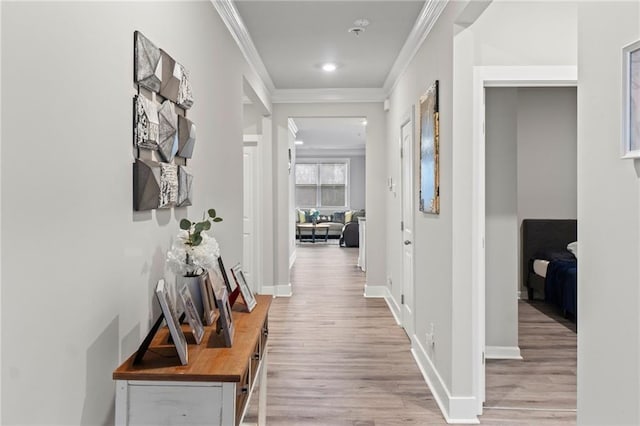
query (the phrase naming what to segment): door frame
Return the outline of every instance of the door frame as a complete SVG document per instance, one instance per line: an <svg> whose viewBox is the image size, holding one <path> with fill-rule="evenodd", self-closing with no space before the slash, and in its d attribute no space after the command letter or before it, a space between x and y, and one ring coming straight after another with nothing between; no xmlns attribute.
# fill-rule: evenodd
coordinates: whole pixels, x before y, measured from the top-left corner
<svg viewBox="0 0 640 426"><path fill-rule="evenodd" d="M404 164L407 153L403 152L402 129L408 124L410 124L410 133L411 137L410 152L408 153L411 166L411 181L408 183L411 190L410 224L415 236L415 214L414 210L415 202L415 193L414 189L415 177L415 142L416 138L415 111L415 105L412 105L410 110L404 114L399 126L400 138L399 136L400 166L400 179L401 221L404 222L405 213L404 209L405 205L404 194ZM412 295L410 309L412 313L412 324L407 328L404 304L401 299L399 317L401 324L411 339L415 332L415 248L412 243L410 249L414 260L411 275L412 278L409 284L412 288ZM402 295L406 294L405 290L407 283L405 277L404 252L404 229L401 225L400 241L402 257L401 261L402 277Z"/></svg>
<svg viewBox="0 0 640 426"><path fill-rule="evenodd" d="M261 200L262 193L259 182L261 171L261 163L262 135L243 135L243 156L245 147L255 147L254 172L254 178L253 185L255 204L252 212L253 218L253 238L254 242L252 250L253 265L251 265L253 274L252 281L253 291L261 295L262 289L261 246L261 228L259 220L259 204ZM245 260L243 257L243 264Z"/></svg>
<svg viewBox="0 0 640 426"><path fill-rule="evenodd" d="M472 183L473 192L472 205L472 306L474 320L472 327L473 369L473 385L478 414L482 415L486 389L484 356L485 346L485 311L486 307L485 294L485 271L486 267L485 250L485 167L485 88L490 87L578 87L578 73L577 66L475 66L473 72L473 133L472 156L473 160Z"/></svg>

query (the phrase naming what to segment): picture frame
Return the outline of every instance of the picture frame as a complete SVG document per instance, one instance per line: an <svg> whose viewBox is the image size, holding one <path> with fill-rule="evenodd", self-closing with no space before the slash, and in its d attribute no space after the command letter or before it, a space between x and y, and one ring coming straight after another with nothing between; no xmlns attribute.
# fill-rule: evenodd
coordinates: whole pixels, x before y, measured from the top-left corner
<svg viewBox="0 0 640 426"><path fill-rule="evenodd" d="M231 347L233 343L234 331L234 326L233 319L229 302L228 292L226 287L223 287L216 290L216 301L219 311L216 330L217 334L222 334L224 341L226 347Z"/></svg>
<svg viewBox="0 0 640 426"><path fill-rule="evenodd" d="M182 365L188 365L188 354L186 338L181 328L177 314L169 296L167 288L164 279L160 279L156 287L156 296L158 300L172 339Z"/></svg>
<svg viewBox="0 0 640 426"><path fill-rule="evenodd" d="M213 282L211 278L211 273L207 272L204 278L200 281L201 285L201 292L203 303L203 318L205 325L209 326L214 323L216 303L215 305L215 295Z"/></svg>
<svg viewBox="0 0 640 426"><path fill-rule="evenodd" d="M190 325L196 344L200 344L204 335L204 328L195 305L190 290L186 284L180 288L179 293L185 309L186 317Z"/></svg>
<svg viewBox="0 0 640 426"><path fill-rule="evenodd" d="M218 259L218 263L222 278L229 294L233 293L233 289L231 288L231 284L226 271L222 257L223 256L219 256Z"/></svg>
<svg viewBox="0 0 640 426"><path fill-rule="evenodd" d="M248 311L251 312L255 307L257 303L254 295L246 280L244 273L240 264L239 263L230 268L235 282L239 289Z"/></svg>
<svg viewBox="0 0 640 426"><path fill-rule="evenodd" d="M439 82L437 79L427 90L424 95L420 98L420 186L419 211L430 214L440 214L439 169Z"/></svg>
<svg viewBox="0 0 640 426"><path fill-rule="evenodd" d="M622 121L622 144L621 154L623 159L629 159L640 158L640 40L623 47L623 76L622 80L623 84L622 92L623 96Z"/></svg>

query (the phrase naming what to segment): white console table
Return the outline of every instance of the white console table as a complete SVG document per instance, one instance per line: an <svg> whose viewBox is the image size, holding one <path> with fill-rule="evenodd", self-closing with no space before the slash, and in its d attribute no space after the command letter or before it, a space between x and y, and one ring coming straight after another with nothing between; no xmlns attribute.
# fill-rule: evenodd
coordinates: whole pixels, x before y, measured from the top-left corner
<svg viewBox="0 0 640 426"><path fill-rule="evenodd" d="M173 347L168 342L168 331L165 327L159 331L140 364L133 366L134 354L112 373L116 384L116 425L196 425L237 426L242 423L254 386L259 380L258 425L264 425L266 418L266 400L268 312L272 298L268 296L256 296L257 304L252 313L232 311L235 327L234 339L232 348L222 347L215 332L215 325L207 327L202 342L198 345L188 339L188 365L181 366Z"/></svg>
<svg viewBox="0 0 640 426"><path fill-rule="evenodd" d="M366 218L362 217L358 217L359 233L359 248L358 265L362 271L366 271L366 255L365 257L366 251Z"/></svg>

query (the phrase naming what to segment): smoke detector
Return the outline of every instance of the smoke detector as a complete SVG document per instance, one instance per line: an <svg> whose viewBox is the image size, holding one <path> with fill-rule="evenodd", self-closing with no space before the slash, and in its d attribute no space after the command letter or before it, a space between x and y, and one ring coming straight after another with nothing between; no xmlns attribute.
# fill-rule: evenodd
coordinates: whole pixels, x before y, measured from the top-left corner
<svg viewBox="0 0 640 426"><path fill-rule="evenodd" d="M370 23L370 21L364 18L361 18L354 21L354 27L348 28L348 32L356 35L356 37L360 36L366 29L366 28Z"/></svg>

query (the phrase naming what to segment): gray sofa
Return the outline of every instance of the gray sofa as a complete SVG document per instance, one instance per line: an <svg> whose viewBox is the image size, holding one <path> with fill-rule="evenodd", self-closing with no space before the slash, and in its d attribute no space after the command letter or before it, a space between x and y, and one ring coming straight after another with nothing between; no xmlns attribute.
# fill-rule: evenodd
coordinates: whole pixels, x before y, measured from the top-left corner
<svg viewBox="0 0 640 426"><path fill-rule="evenodd" d="M349 210L347 211L340 211L323 214L319 214L316 219L316 223L329 224L329 229L328 238L335 239L341 238L345 223L353 222L357 223L357 217L364 217L364 210ZM312 222L313 220L309 210L301 209L296 209L296 223L303 223ZM311 230L301 230L302 238L306 238L311 236Z"/></svg>

